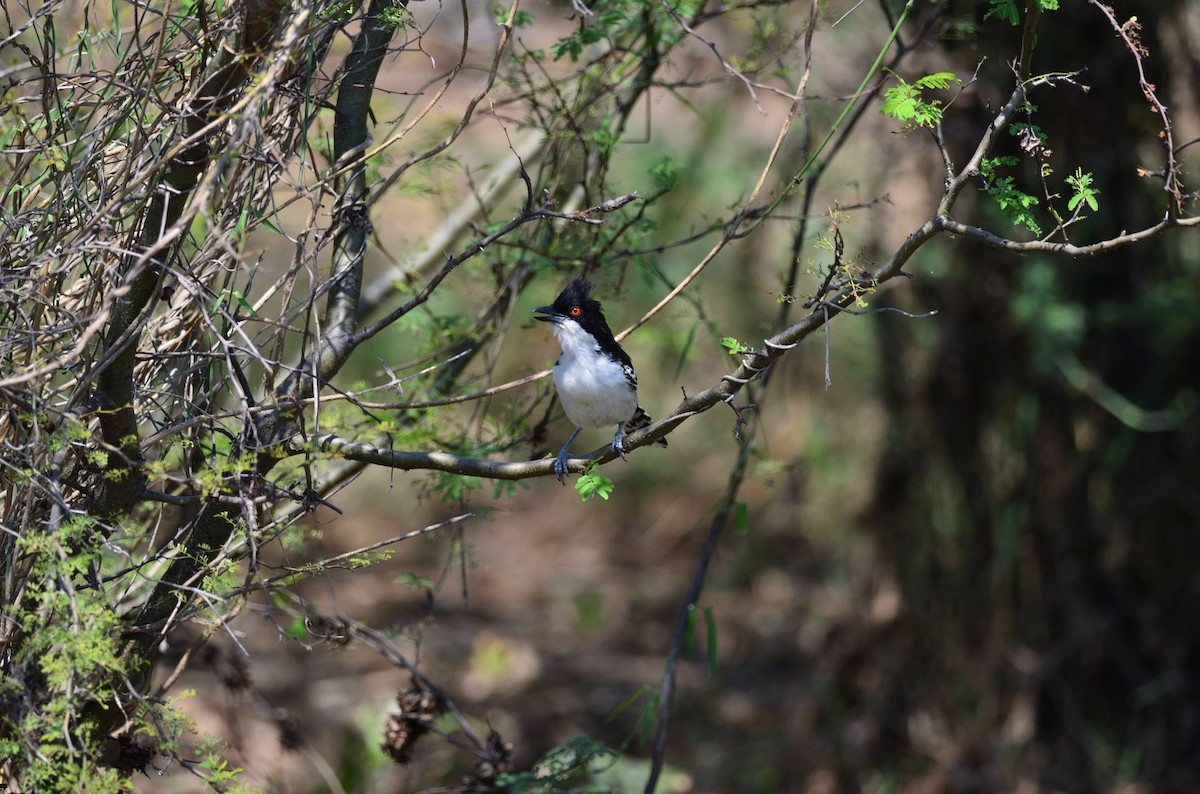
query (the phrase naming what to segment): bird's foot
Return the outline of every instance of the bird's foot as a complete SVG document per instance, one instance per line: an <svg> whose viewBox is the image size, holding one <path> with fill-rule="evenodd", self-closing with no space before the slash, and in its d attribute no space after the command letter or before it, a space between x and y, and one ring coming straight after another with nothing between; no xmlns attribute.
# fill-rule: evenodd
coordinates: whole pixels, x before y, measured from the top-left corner
<svg viewBox="0 0 1200 794"><path fill-rule="evenodd" d="M619 455L622 460L626 460L626 449L624 441L624 437L623 428L618 427L618 431L613 440L611 446L612 451Z"/></svg>
<svg viewBox="0 0 1200 794"><path fill-rule="evenodd" d="M554 472L559 482L565 485L565 479L568 469L567 463L568 459L568 453L566 447L556 457L554 463Z"/></svg>
<svg viewBox="0 0 1200 794"><path fill-rule="evenodd" d="M568 452L571 444L581 431L577 426L570 437L560 450L555 459L554 466L555 475L559 482L565 485L565 479L568 469Z"/></svg>

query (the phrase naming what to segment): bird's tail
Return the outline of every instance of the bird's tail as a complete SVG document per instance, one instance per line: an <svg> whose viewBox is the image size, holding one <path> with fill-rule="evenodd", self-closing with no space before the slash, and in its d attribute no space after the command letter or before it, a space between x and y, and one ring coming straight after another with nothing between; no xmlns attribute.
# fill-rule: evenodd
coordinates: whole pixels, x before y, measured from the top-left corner
<svg viewBox="0 0 1200 794"><path fill-rule="evenodd" d="M650 425L653 421L649 415L639 406L632 418L624 424L624 432L629 433L641 429ZM658 446L667 447L667 442L665 438L655 439L653 443Z"/></svg>

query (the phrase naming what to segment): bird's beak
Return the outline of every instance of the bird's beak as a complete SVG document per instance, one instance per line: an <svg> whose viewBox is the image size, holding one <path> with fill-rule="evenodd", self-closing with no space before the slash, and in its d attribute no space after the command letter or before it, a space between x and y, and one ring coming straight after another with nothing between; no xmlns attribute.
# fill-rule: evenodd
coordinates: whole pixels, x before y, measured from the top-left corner
<svg viewBox="0 0 1200 794"><path fill-rule="evenodd" d="M535 319L540 321L556 323L561 322L565 316L554 310L553 306L545 306L534 309Z"/></svg>

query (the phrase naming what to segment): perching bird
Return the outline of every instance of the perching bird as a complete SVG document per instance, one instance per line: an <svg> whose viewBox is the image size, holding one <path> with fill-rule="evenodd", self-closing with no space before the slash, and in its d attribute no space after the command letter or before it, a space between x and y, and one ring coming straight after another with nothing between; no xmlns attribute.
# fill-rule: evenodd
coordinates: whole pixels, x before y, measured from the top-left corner
<svg viewBox="0 0 1200 794"><path fill-rule="evenodd" d="M649 425L652 420L638 404L636 375L629 356L616 341L603 315L600 303L589 298L591 284L582 278L575 278L561 293L552 305L535 309L536 319L549 322L562 350L553 370L553 381L568 419L577 427L556 457L554 468L558 480L565 483L569 447L582 429L616 424L616 429L611 449L625 459L624 434ZM654 442L665 447L665 438Z"/></svg>

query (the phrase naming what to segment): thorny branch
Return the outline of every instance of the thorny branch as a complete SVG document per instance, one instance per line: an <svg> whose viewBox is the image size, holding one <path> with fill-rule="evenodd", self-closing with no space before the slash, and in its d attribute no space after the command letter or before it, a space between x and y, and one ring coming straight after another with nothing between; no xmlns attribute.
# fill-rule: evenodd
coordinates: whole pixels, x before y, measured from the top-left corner
<svg viewBox="0 0 1200 794"><path fill-rule="evenodd" d="M1160 175L1163 180L1163 188L1169 198L1168 218L1183 213L1183 190L1178 178L1178 164L1172 123L1166 107L1158 96L1156 87L1147 80L1143 60L1150 55L1139 39L1140 25L1135 15L1122 24L1118 21L1112 8L1096 0L1089 0L1109 22L1116 33L1122 40L1135 61L1139 85L1152 111L1159 116L1162 131L1161 140L1166 154L1166 165Z"/></svg>

